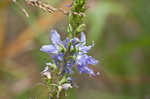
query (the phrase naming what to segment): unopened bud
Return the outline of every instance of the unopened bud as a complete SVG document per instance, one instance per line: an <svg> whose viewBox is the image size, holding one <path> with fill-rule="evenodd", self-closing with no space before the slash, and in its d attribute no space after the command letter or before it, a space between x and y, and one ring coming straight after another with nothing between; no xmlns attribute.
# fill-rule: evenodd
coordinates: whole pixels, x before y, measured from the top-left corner
<svg viewBox="0 0 150 99"><path fill-rule="evenodd" d="M51 73L49 72L44 72L43 75L47 77L49 79L51 79Z"/></svg>
<svg viewBox="0 0 150 99"><path fill-rule="evenodd" d="M72 87L70 83L66 83L62 85L62 87L64 90L68 90L69 88L73 88Z"/></svg>
<svg viewBox="0 0 150 99"><path fill-rule="evenodd" d="M58 86L58 90L59 92L63 89L62 86Z"/></svg>

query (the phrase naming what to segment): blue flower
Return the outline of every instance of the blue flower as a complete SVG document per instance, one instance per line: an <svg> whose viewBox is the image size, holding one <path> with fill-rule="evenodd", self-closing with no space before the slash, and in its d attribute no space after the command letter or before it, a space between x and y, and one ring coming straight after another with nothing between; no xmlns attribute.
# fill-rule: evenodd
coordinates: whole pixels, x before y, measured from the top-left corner
<svg viewBox="0 0 150 99"><path fill-rule="evenodd" d="M76 49L77 47L81 53L88 53L90 49L94 46L94 44L87 46L86 43L86 38L84 33L82 31L81 36L81 38L80 43L76 45Z"/></svg>
<svg viewBox="0 0 150 99"><path fill-rule="evenodd" d="M58 53L59 49L60 48L54 45L43 45L41 49L39 50L47 53L54 53L52 54L56 53L54 54Z"/></svg>
<svg viewBox="0 0 150 99"><path fill-rule="evenodd" d="M76 62L78 69L80 73L85 73L95 76L95 74L93 70L88 67L88 63L89 64L95 65L99 62L92 57L93 56L88 56L87 54L89 51L94 45L86 46L86 38L84 33L82 31L81 35L81 39L80 42L82 43L77 44L76 47L76 49L77 47L79 52L77 53Z"/></svg>
<svg viewBox="0 0 150 99"><path fill-rule="evenodd" d="M85 73L95 76L95 74L93 70L88 67L88 63L89 64L95 65L99 62L92 57L85 54L78 54L77 59L76 57L76 62L78 69L80 73Z"/></svg>
<svg viewBox="0 0 150 99"><path fill-rule="evenodd" d="M90 68L87 66L90 64L95 65L99 62L92 57L93 56L88 56L87 54L89 51L94 45L95 44L90 45L86 45L86 37L84 33L82 31L80 41L79 39L75 37L71 39L70 39L67 37L64 41L64 42L62 41L60 35L55 31L57 30L52 30L51 33L51 38L52 44L50 45L43 45L40 50L47 53L51 55L53 60L56 65L56 66L60 67L60 65L61 61L64 65L64 67L62 71L62 74L66 73L71 74L73 73L73 68L75 65L76 64L78 69L80 73L86 73L94 76L95 75L94 71Z"/></svg>
<svg viewBox="0 0 150 99"><path fill-rule="evenodd" d="M64 49L64 45L66 46L68 45L65 45L67 43L67 39L65 44L61 39L60 35L58 34L56 30L52 30L51 33L51 38L52 44L50 45L43 45L40 50L41 51L47 53L52 56L52 58L54 62L56 65L56 66L60 67L59 64L60 66L60 61L63 61L64 56L64 52L61 51Z"/></svg>
<svg viewBox="0 0 150 99"><path fill-rule="evenodd" d="M86 43L86 37L83 31L81 34L81 42Z"/></svg>
<svg viewBox="0 0 150 99"><path fill-rule="evenodd" d="M60 49L61 51L61 45L62 47L63 43L61 40L60 36L57 32L56 30L52 30L51 33L51 40L53 44L51 45L43 45L40 50L41 51L48 53L52 53L55 54L59 53Z"/></svg>
<svg viewBox="0 0 150 99"><path fill-rule="evenodd" d="M75 64L76 63L72 60L74 59L69 59L65 65L64 72L64 73L68 72L66 73L73 74L73 69L72 69Z"/></svg>
<svg viewBox="0 0 150 99"><path fill-rule="evenodd" d="M87 66L85 65L79 65L77 66L79 71L81 74L84 73L85 73L95 76L95 75L94 71Z"/></svg>
<svg viewBox="0 0 150 99"><path fill-rule="evenodd" d="M70 41L71 40L67 37L64 43L64 46L67 50L68 46L68 45Z"/></svg>
<svg viewBox="0 0 150 99"><path fill-rule="evenodd" d="M59 34L58 34L56 30L52 30L51 33L51 40L54 45L62 45L63 43L61 40L61 38Z"/></svg>

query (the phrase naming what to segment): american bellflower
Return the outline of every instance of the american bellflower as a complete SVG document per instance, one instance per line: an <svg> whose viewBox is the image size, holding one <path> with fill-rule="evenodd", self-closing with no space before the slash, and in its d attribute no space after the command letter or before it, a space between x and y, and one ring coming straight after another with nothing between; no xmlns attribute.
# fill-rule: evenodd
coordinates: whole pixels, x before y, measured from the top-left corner
<svg viewBox="0 0 150 99"><path fill-rule="evenodd" d="M95 76L95 75L94 71L90 68L89 69L88 64L95 65L99 62L96 60L91 56L89 56L87 55L89 51L94 45L95 44L89 45L87 47L86 42L86 37L84 33L82 31L80 41L79 39L75 37L71 39L68 38L68 37L63 41L62 41L60 36L57 32L56 30L52 30L51 33L51 38L52 44L50 45L43 45L40 50L47 53L52 56L52 58L54 61L56 65L56 66L61 67L60 65L62 65L59 63L65 63L64 68L62 72L66 72L70 74L74 73L73 72L72 68L76 66L74 65L77 65L77 67L80 73L84 73L89 74Z"/></svg>

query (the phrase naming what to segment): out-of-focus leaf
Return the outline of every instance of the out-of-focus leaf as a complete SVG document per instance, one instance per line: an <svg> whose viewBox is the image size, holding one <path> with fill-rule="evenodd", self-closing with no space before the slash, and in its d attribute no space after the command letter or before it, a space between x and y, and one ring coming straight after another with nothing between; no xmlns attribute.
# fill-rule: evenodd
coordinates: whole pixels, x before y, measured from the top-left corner
<svg viewBox="0 0 150 99"><path fill-rule="evenodd" d="M4 46L5 32L7 20L7 12L4 12L8 10L6 8L5 11L1 11L0 16L0 61L1 63L4 59Z"/></svg>
<svg viewBox="0 0 150 99"><path fill-rule="evenodd" d="M4 7L8 6L8 4L13 0L0 0L0 9L2 8L6 8Z"/></svg>
<svg viewBox="0 0 150 99"><path fill-rule="evenodd" d="M12 57L19 53L20 52L24 51L22 50L25 49L25 44L30 43L29 41L32 41L35 37L39 35L38 33L42 33L40 32L43 31L49 28L50 28L50 26L54 24L63 18L64 18L65 14L64 16L61 12L56 12L56 13L49 15L41 16L38 20L37 22L33 23L34 24L30 26L23 31L20 36L18 36L16 40L13 42L6 48L7 56ZM61 8L62 6L62 8L70 2L67 1L65 2L63 2L60 6ZM70 10L68 9L70 8L65 8L66 11Z"/></svg>
<svg viewBox="0 0 150 99"><path fill-rule="evenodd" d="M4 41L3 43L4 39L5 33L6 19L7 17L4 15L8 15L2 11L0 14L0 50L2 49L3 45ZM0 51L0 52L1 52L2 51Z"/></svg>
<svg viewBox="0 0 150 99"><path fill-rule="evenodd" d="M90 10L88 16L90 22L88 23L90 24L89 35L88 35L90 40L98 41L96 40L100 39L102 32L103 28L105 25L106 20L108 15L113 14L120 16L120 15L124 15L125 11L126 13L124 6L123 8L120 4L111 2L99 2L96 7L95 7L91 9Z"/></svg>
<svg viewBox="0 0 150 99"><path fill-rule="evenodd" d="M65 95L67 95L66 99L79 99L77 93L75 89L71 89L69 90L68 90L67 94Z"/></svg>
<svg viewBox="0 0 150 99"><path fill-rule="evenodd" d="M48 99L48 94L47 96L48 92L46 89L47 88L41 85L37 85L39 86L36 86L32 88L30 88L30 89L25 91L21 93L17 96L16 95L15 99Z"/></svg>
<svg viewBox="0 0 150 99"><path fill-rule="evenodd" d="M83 92L82 93L80 97L80 98L77 99L84 99L82 98L89 99L139 99L135 96L131 96L123 95L118 93L114 94L116 93L113 94L108 92L104 92L96 90L87 90Z"/></svg>
<svg viewBox="0 0 150 99"><path fill-rule="evenodd" d="M149 47L150 49L150 40L148 35L143 35L143 36L136 38L138 39L131 42L126 42L125 44L121 44L123 45L121 46L115 51L122 55L124 54L124 55L128 53L134 49L138 47L138 48L142 48L147 47L148 48Z"/></svg>

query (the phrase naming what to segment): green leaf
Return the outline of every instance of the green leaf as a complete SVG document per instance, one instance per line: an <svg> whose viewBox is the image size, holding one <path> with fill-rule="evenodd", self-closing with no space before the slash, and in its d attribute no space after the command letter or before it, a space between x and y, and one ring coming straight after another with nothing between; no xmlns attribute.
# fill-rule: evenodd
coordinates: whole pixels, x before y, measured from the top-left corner
<svg viewBox="0 0 150 99"><path fill-rule="evenodd" d="M124 8L119 4L111 2L99 2L101 3L97 4L98 6L91 9L88 14L88 20L90 25L89 38L91 40L95 40L96 42L99 38L100 40L101 34L102 36L102 31L105 25L106 20L108 15L113 14L118 15L122 15L126 12L125 9L126 8Z"/></svg>

